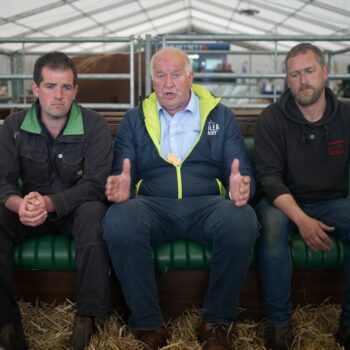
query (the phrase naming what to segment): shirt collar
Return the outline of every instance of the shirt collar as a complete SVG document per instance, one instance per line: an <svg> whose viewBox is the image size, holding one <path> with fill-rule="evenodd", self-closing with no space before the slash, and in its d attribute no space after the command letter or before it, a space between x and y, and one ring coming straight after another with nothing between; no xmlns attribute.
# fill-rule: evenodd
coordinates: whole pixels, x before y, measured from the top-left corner
<svg viewBox="0 0 350 350"><path fill-rule="evenodd" d="M190 91L191 95L190 99L187 105L182 112L184 111L188 111L192 113L194 115L196 115L197 109L196 97L197 99L198 97L193 93L192 88ZM158 115L161 115L161 113L167 113L165 109L160 105L158 99L157 100L157 107Z"/></svg>

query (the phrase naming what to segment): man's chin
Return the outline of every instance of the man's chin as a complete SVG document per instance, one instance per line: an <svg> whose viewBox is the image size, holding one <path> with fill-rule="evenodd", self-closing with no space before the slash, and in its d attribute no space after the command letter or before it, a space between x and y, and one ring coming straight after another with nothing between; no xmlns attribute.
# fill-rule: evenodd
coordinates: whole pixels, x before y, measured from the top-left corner
<svg viewBox="0 0 350 350"><path fill-rule="evenodd" d="M58 120L58 119L62 119L67 117L67 114L65 113L51 113L50 115L51 119Z"/></svg>

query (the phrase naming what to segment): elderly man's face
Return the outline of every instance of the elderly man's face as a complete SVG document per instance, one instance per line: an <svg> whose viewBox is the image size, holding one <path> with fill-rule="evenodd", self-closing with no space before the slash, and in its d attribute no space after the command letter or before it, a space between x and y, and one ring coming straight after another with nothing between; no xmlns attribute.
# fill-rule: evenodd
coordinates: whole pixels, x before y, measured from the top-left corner
<svg viewBox="0 0 350 350"><path fill-rule="evenodd" d="M190 91L193 79L193 72L186 73L185 69L186 61L184 56L177 52L169 50L161 53L154 58L153 69L153 75L152 79L153 83L153 87L161 106L171 115L173 115L178 112L184 110L188 103L190 98Z"/></svg>

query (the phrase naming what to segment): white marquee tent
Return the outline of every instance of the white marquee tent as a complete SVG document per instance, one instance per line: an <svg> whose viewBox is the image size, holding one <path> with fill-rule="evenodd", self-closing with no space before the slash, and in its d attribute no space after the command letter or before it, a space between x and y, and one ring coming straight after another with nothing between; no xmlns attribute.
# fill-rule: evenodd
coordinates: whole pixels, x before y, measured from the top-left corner
<svg viewBox="0 0 350 350"><path fill-rule="evenodd" d="M23 43L17 43L16 40L29 40L33 38L55 39L65 37L90 38L103 37L107 38L132 36L144 38L146 34L157 36L168 34L212 34L266 36L303 36L319 36L323 39L316 43L323 49L337 51L349 48L350 26L350 0L344 0L223 0L78 0L2 0L0 23L0 51L5 52L23 49ZM90 42L80 43L55 42L50 44L36 43L25 43L25 51L69 50L73 52L94 51L111 51L117 47L111 44ZM276 46L273 41L266 42L249 40L237 42L238 46L253 49L272 49ZM278 49L285 50L295 44L295 40L277 42ZM14 42L5 42L7 38Z"/></svg>

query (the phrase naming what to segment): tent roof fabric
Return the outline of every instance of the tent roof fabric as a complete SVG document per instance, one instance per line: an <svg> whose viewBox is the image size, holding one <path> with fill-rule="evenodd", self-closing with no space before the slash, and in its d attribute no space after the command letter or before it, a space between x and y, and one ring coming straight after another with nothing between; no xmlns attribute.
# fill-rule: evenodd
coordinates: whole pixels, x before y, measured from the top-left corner
<svg viewBox="0 0 350 350"><path fill-rule="evenodd" d="M272 0L111 0L33 0L2 0L0 23L0 51L9 52L23 49L23 43L1 42L1 38L44 38L77 37L83 39L87 37L122 37L133 36L143 38L148 34L155 37L170 34L213 34L265 36L320 36L341 38L345 40L330 41L321 40L316 44L326 50L337 51L349 48L350 22L350 0L290 0L286 1ZM73 52L96 51L113 51L119 46L115 43L101 43L89 42L81 43L54 42L50 43L25 43L25 51L69 50ZM262 49L275 49L275 43L271 41L255 41L245 42L241 41L235 43L239 48ZM277 41L278 50L288 50L296 41Z"/></svg>

